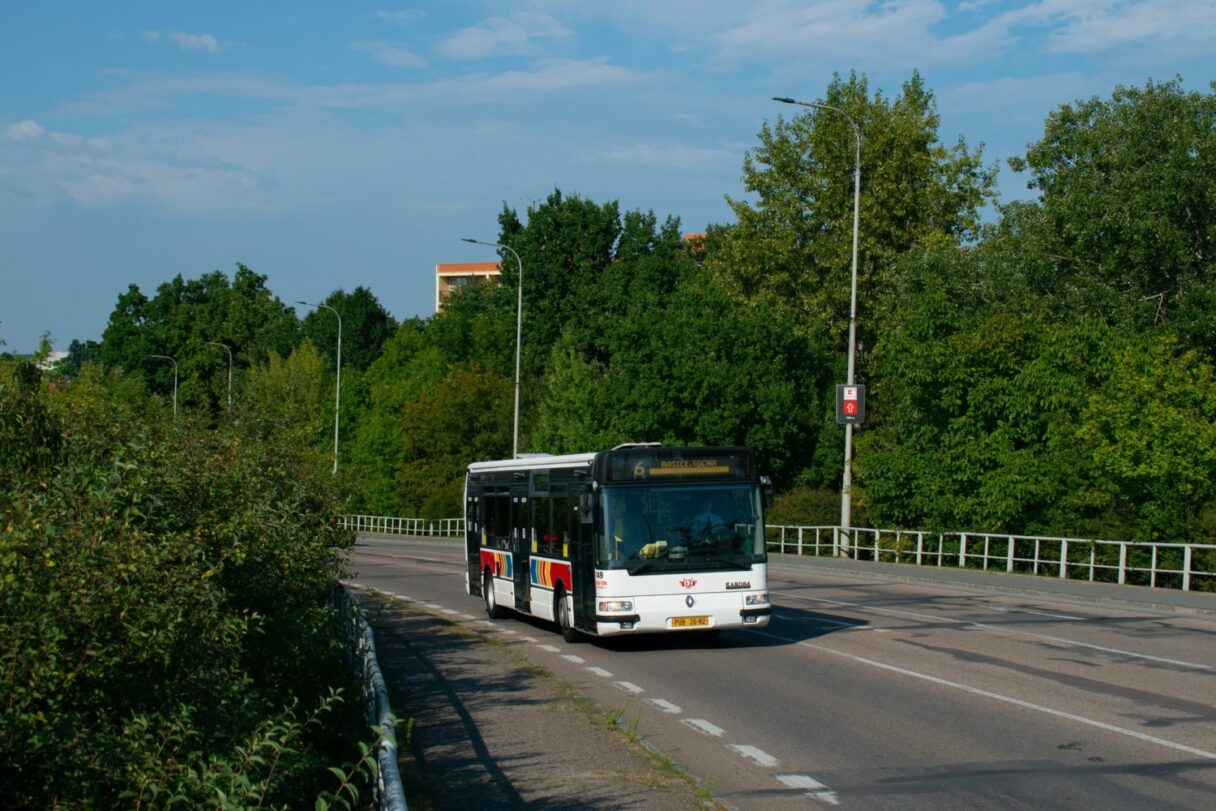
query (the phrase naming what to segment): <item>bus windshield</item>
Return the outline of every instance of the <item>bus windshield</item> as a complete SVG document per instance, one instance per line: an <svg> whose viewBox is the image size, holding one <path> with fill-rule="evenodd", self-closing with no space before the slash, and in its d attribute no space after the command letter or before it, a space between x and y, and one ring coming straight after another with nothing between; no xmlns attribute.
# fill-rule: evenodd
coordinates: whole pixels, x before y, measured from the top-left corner
<svg viewBox="0 0 1216 811"><path fill-rule="evenodd" d="M597 552L597 568L626 569L635 574L653 570L663 571L714 568L749 569L754 562L766 560L759 486L753 483L713 485L699 484L603 488L603 525Z"/></svg>

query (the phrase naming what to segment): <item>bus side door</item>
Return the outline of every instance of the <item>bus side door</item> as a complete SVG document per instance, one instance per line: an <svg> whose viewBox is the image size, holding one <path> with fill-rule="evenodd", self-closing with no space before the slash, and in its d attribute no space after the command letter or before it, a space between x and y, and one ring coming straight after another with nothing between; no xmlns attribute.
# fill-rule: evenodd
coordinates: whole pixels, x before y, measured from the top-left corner
<svg viewBox="0 0 1216 811"><path fill-rule="evenodd" d="M574 599L574 617L576 625L595 629L596 608L594 544L595 493L590 488L580 489L571 488L571 534L574 546L571 552Z"/></svg>
<svg viewBox="0 0 1216 811"><path fill-rule="evenodd" d="M514 557L513 571L515 591L515 609L525 613L530 613L531 528L530 514L527 496L514 495L512 499L512 549Z"/></svg>

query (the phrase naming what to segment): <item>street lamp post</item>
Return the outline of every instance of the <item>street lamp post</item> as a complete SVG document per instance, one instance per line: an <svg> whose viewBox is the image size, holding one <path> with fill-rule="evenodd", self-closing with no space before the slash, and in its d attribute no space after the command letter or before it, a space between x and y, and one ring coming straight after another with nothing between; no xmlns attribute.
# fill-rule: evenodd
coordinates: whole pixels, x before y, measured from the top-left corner
<svg viewBox="0 0 1216 811"><path fill-rule="evenodd" d="M847 385L854 386L856 344L856 320L858 269L859 210L861 178L861 135L859 126L852 116L841 109L827 104L800 101L787 97L774 97L773 100L783 103L830 110L844 116L852 127L855 139L854 193L852 247L850 315L849 322L847 375ZM843 533L851 527L851 466L853 423L846 423L844 462L841 501L841 520L842 537L839 545L847 556L849 547L848 536Z"/></svg>
<svg viewBox="0 0 1216 811"><path fill-rule="evenodd" d="M332 474L336 475L338 471L339 433L340 394L341 372L342 319L336 308L323 303L311 303L303 301L295 302L301 305L328 309L337 317L338 323L336 362L336 385L335 402L333 463Z"/></svg>
<svg viewBox="0 0 1216 811"><path fill-rule="evenodd" d="M173 415L176 419L177 413L178 371L178 365L176 360L170 356L157 354L149 354L147 357L169 360L173 365L174 369L173 409Z"/></svg>
<svg viewBox="0 0 1216 811"><path fill-rule="evenodd" d="M213 341L207 341L207 345L214 345L224 348L228 354L228 358L229 362L228 367L227 394L227 406L230 411L232 403L232 387L233 365L233 357L231 349L225 344Z"/></svg>
<svg viewBox="0 0 1216 811"><path fill-rule="evenodd" d="M522 262L517 252L508 246L500 243L486 242L470 238L461 238L465 242L497 248L508 251L515 257L519 271L517 305L517 325L514 394L513 451L513 458L518 458L518 440L520 393L520 368L522 329L522 291L523 269Z"/></svg>

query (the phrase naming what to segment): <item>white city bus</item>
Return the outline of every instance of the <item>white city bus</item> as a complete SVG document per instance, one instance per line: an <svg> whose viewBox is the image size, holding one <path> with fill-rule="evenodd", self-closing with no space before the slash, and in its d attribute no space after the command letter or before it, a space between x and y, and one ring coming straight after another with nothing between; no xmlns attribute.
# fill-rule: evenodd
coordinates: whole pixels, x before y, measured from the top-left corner
<svg viewBox="0 0 1216 811"><path fill-rule="evenodd" d="M559 456L541 455L469 464L466 482L466 587L469 594L482 596L489 617L501 617L506 609L556 622L568 642L582 634L599 635L685 631L715 632L727 628L760 628L770 620L763 510L772 488L757 472L753 451L742 447L664 447L646 444L620 446L608 451Z"/></svg>

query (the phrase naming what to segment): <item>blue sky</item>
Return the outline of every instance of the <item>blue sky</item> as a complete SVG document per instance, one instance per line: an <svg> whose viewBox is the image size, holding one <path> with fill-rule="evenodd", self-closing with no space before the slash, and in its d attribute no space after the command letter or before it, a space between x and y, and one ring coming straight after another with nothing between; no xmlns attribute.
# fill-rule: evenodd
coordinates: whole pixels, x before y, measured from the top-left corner
<svg viewBox="0 0 1216 811"><path fill-rule="evenodd" d="M494 251L460 242L461 236L493 241L503 202L521 212L557 188L595 200L678 216L687 232L732 219L724 195L741 196L741 161L763 123L791 111L769 100L774 95L819 99L834 72L858 71L891 98L915 69L937 96L943 141L985 145L985 161L1001 160L1002 200L1026 197L1025 181L1002 164L1041 135L1045 116L1063 103L1182 74L1186 87L1206 92L1216 68L1216 4L1210 0L911 0L814 2L697 0L380 3L252 2L8 2L0 13L0 334L10 351L31 352L45 330L63 350L73 338L98 339L119 293L134 282L147 292L179 273L188 278L243 263L268 276L271 289L286 301L318 299L335 289L368 286L397 318L432 313L436 262L493 260Z"/></svg>

